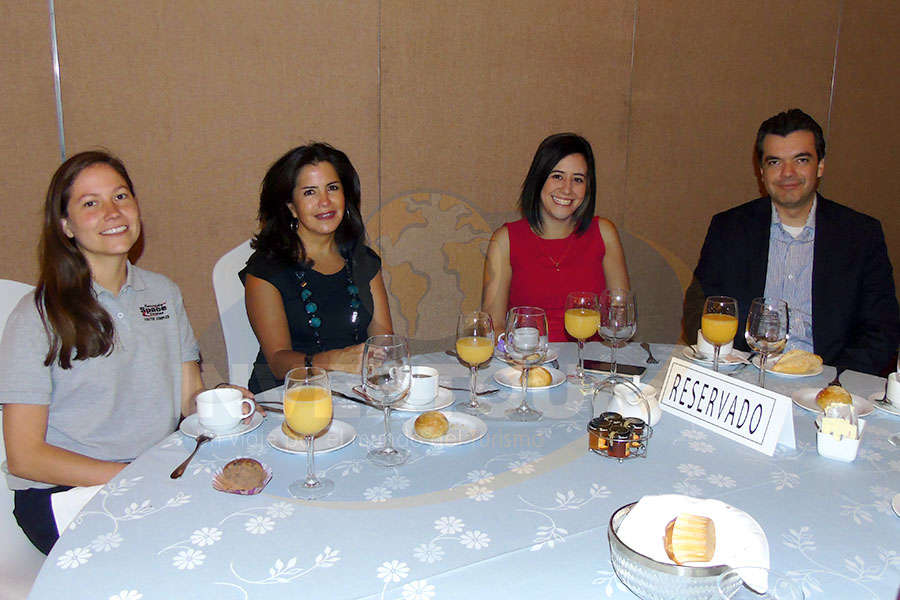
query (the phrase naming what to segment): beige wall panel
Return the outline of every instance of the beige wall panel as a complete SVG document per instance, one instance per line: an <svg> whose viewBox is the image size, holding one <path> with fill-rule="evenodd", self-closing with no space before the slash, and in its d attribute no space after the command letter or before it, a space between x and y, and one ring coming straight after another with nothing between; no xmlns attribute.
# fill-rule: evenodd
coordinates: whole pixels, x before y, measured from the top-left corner
<svg viewBox="0 0 900 600"><path fill-rule="evenodd" d="M492 229L515 217L517 194L539 141L551 133L573 129L590 139L598 161L598 213L616 218L621 214L633 8L633 2L553 2L530 1L427 3L385 0L382 11L382 180L384 205L380 215L369 215L370 223L383 220L382 247L395 327L422 342L452 338L458 311L480 305L483 254Z"/></svg>
<svg viewBox="0 0 900 600"><path fill-rule="evenodd" d="M879 219L884 229L898 290L900 290L900 206L896 180L897 166L900 160L900 85L896 76L900 57L900 40L896 34L900 27L900 11L895 1L882 0L875 2L845 4L841 29L830 135L828 141L826 168L822 189L825 195Z"/></svg>
<svg viewBox="0 0 900 600"><path fill-rule="evenodd" d="M716 3L714 7L707 2L641 3L638 13L628 161L626 229L657 246L684 286L695 264L712 214L759 196L753 158L753 145L757 128L766 117L796 105L826 123L839 3L803 1L787 4L769 1L750 3ZM655 311L665 313L670 328L665 337L677 336L682 300L670 286L657 292Z"/></svg>
<svg viewBox="0 0 900 600"><path fill-rule="evenodd" d="M48 8L46 2L4 2L0 8L0 41L3 59L0 68L0 154L4 158L0 163L0 207L3 250L0 254L0 278L17 280L35 284L37 277L37 246L43 202L50 176L59 162L60 152L57 133L50 44Z"/></svg>
<svg viewBox="0 0 900 600"><path fill-rule="evenodd" d="M305 2L301 3L220 1L174 3L162 0L118 2L63 1L57 5L67 131L71 152L102 144L122 156L130 169L142 204L146 243L141 265L168 275L180 285L207 364L225 375L225 352L210 280L215 260L254 233L260 181L269 165L289 148L312 139L326 140L346 151L357 166L369 199L377 181L377 2ZM210 374L208 383L215 383L219 374Z"/></svg>

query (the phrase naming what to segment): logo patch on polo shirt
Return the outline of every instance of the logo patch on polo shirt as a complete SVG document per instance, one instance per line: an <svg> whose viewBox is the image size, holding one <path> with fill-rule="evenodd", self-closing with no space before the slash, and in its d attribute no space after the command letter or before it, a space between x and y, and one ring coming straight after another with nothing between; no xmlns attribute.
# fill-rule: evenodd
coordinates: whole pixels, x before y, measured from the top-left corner
<svg viewBox="0 0 900 600"><path fill-rule="evenodd" d="M148 304L139 307L141 312L141 314L145 321L151 321L169 319L170 317L166 302L156 304Z"/></svg>

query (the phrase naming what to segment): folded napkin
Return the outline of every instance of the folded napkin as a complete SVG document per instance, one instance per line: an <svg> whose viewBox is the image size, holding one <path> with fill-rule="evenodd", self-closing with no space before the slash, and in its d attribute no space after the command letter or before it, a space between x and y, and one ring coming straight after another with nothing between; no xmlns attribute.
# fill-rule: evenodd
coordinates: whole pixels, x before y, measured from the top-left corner
<svg viewBox="0 0 900 600"><path fill-rule="evenodd" d="M85 487L76 487L68 491L51 494L51 503L54 516L59 534L61 535L71 522L78 514L81 510L104 485L96 485Z"/></svg>
<svg viewBox="0 0 900 600"><path fill-rule="evenodd" d="M769 568L769 546L764 532L757 522L745 512L717 500L696 498L680 495L671 494L641 497L617 529L617 534L621 541L637 552L661 563L675 564L665 552L664 541L666 524L683 512L710 518L715 523L716 539L715 553L709 563L689 563L689 566L702 566L727 565L731 567L760 567ZM766 589L766 583L759 581L757 589Z"/></svg>

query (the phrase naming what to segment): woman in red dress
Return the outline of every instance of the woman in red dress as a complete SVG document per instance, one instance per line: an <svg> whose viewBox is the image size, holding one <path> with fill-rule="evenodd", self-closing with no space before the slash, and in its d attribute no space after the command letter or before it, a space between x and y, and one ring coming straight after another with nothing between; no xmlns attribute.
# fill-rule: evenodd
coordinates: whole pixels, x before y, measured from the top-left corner
<svg viewBox="0 0 900 600"><path fill-rule="evenodd" d="M544 308L547 313L550 342L571 341L564 328L565 301L568 293L574 291L591 291L599 294L606 288L630 289L630 284L623 249L615 226L609 219L594 216L596 200L596 180L593 154L589 141L573 133L562 133L548 136L539 146L523 184L519 204L523 219L503 225L493 233L486 256L483 281L482 308L491 314L496 331L503 332L507 310L511 307L527 305Z"/></svg>

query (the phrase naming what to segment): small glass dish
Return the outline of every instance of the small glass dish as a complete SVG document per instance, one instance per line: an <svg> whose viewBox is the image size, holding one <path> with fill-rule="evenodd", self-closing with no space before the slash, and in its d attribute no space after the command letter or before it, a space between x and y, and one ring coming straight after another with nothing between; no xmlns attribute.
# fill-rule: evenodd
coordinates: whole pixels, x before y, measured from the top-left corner
<svg viewBox="0 0 900 600"><path fill-rule="evenodd" d="M259 463L263 469L266 475L261 484L253 488L245 489L235 489L227 487L223 480L223 475L224 465L217 471L212 480L212 487L217 490L222 492L243 495L254 495L261 492L272 478L272 469L265 464L255 459L251 459ZM246 459L251 457L242 457Z"/></svg>

